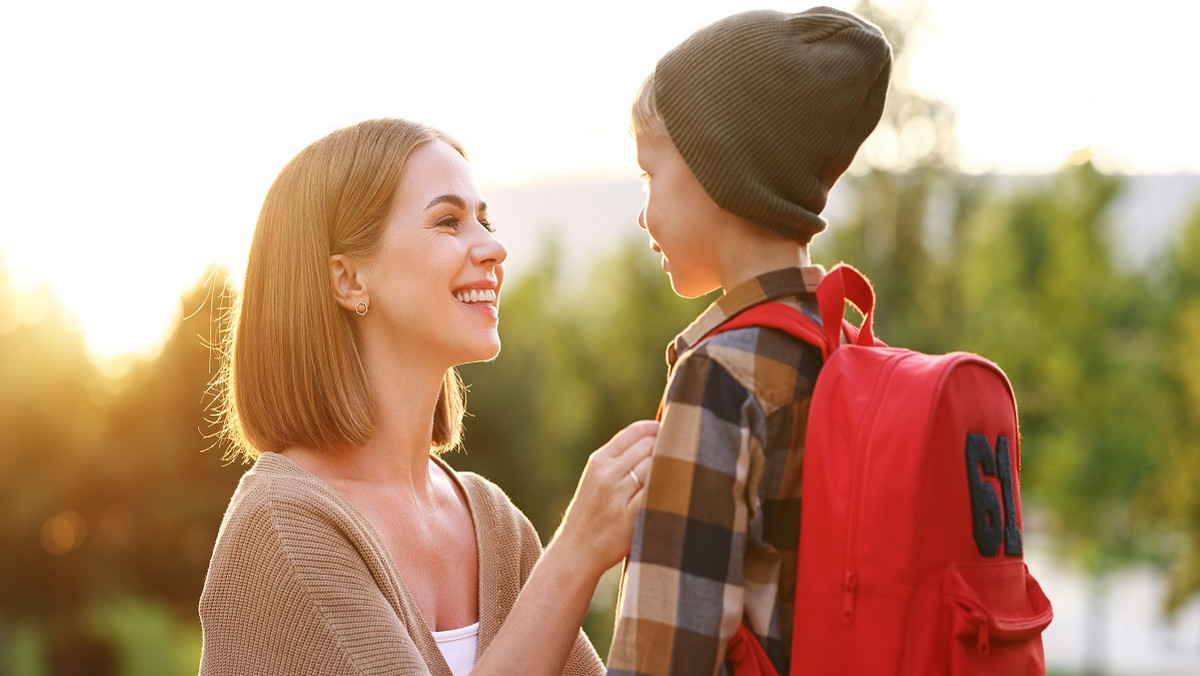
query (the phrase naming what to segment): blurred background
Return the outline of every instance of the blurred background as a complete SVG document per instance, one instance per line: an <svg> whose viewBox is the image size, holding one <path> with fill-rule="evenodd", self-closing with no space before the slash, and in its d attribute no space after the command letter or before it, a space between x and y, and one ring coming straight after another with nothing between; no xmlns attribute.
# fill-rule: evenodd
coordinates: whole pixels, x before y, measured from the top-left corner
<svg viewBox="0 0 1200 676"><path fill-rule="evenodd" d="M199 5L128 0L68 2L0 6L0 313L0 674L195 674L201 640L196 608L213 540L243 465L225 463L211 418L221 319L237 289L259 204L276 172L302 147L338 127L379 115L411 117L445 129L465 143L510 255L502 306L503 352L496 362L461 369L470 386L466 449L449 462L483 474L502 486L548 539L589 453L628 421L652 416L663 385L665 344L712 300L675 298L634 219L642 198L628 127L628 104L660 55L702 25L755 4L730 0L472 3L215 1ZM1200 674L1200 490L1200 143L1193 35L1200 11L1190 0L1143 0L1136 8L1078 0L829 2L869 17L886 31L898 57L885 118L831 198L828 231L813 242L813 258L827 266L847 260L872 278L881 297L877 330L888 342L929 351L970 350L987 355L1008 371L1020 404L1027 559L1057 610L1044 642L1050 671L1059 674ZM599 588L586 628L603 656L610 640L616 575Z"/></svg>

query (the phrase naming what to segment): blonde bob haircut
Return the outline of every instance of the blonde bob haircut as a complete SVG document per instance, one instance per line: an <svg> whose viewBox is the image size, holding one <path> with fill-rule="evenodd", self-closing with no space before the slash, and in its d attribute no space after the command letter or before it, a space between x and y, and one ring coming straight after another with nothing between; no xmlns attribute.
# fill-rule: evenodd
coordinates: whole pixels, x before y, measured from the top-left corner
<svg viewBox="0 0 1200 676"><path fill-rule="evenodd" d="M405 162L415 149L434 140L446 141L465 157L462 147L440 130L401 119L373 119L336 131L306 147L285 166L268 191L253 236L241 296L228 317L216 406L228 447L225 458L253 462L261 452L304 446L321 449L349 443L360 446L372 437L377 403L372 400L354 321L358 317L335 302L328 264L331 254L366 257L376 253ZM430 451L440 453L460 444L465 389L455 368L446 373L434 413Z"/></svg>

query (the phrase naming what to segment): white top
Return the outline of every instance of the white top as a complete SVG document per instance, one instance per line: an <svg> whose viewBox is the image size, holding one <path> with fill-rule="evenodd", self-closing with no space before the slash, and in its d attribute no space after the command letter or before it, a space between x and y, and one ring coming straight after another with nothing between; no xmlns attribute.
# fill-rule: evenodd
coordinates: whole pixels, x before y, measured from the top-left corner
<svg viewBox="0 0 1200 676"><path fill-rule="evenodd" d="M444 631L432 631L432 635L445 660L454 676L465 676L474 668L480 624L477 622L465 627Z"/></svg>

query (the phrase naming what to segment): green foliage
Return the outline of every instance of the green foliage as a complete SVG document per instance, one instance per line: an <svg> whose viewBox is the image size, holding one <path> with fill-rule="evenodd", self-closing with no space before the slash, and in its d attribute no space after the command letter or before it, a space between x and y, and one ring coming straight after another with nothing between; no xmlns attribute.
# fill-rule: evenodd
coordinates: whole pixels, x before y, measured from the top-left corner
<svg viewBox="0 0 1200 676"><path fill-rule="evenodd" d="M962 346L989 355L1007 370L1017 392L1023 431L1023 480L1036 504L1045 507L1050 529L1060 544L1074 549L1097 567L1110 557L1137 556L1139 545L1127 510L1154 463L1148 461L1163 444L1161 378L1155 369L1161 339L1152 333L1152 307L1144 277L1118 268L1103 216L1119 192L1119 182L1086 164L1066 169L1050 181L1035 185L1001 204L987 205L968 228L972 237L956 274L963 286L961 326Z"/></svg>
<svg viewBox="0 0 1200 676"><path fill-rule="evenodd" d="M93 635L105 640L114 646L120 673L126 676L147 676L190 675L196 672L201 649L200 629L195 622L184 622L167 605L131 598L113 600L88 609L85 615L85 621Z"/></svg>
<svg viewBox="0 0 1200 676"><path fill-rule="evenodd" d="M1067 166L1055 176L1029 180L965 176L953 171L952 111L937 102L923 99L908 86L906 43L923 14L923 2L904 3L891 15L864 1L857 9L885 28L896 50L895 82L876 136L898 147L898 159L864 146L875 169L842 180L854 194L849 217L813 243L815 259L848 261L863 270L875 283L879 304L875 318L877 333L889 342L935 353L958 349L983 353L1005 368L1015 388L1021 415L1023 497L1037 527L1095 572L1131 558L1164 556L1175 563L1175 605L1200 591L1200 499L1194 498L1200 465L1195 459L1200 380L1192 337L1200 327L1200 224L1194 222L1165 270L1123 270L1105 218L1121 189L1121 179L1101 174L1087 161ZM1154 287L1159 277L1167 278L1165 291ZM1183 542L1164 553L1162 542Z"/></svg>
<svg viewBox="0 0 1200 676"><path fill-rule="evenodd" d="M1089 162L1067 166L1055 176L1025 180L963 176L951 170L954 145L946 123L951 113L911 92L906 83L905 39L896 43L896 78L878 134L904 144L910 125L926 126L933 139L924 152L908 153L904 172L875 168L842 181L854 195L848 217L813 242L814 259L847 261L864 271L874 283L879 301L874 319L877 334L890 343L931 352L966 350L985 354L1006 370L1017 394L1022 426L1022 492L1036 522L1063 550L1081 558L1095 572L1116 561L1155 554L1145 535L1153 516L1171 510L1147 497L1158 495L1153 475L1165 456L1171 421L1170 367L1162 359L1168 344L1182 344L1183 330L1172 337L1162 321L1173 301L1153 292L1151 271L1129 271L1118 266L1106 216L1121 188L1121 179L1100 174ZM906 6L914 16L904 20L866 7L889 35L905 36L922 11L919 4ZM1187 509L1181 497L1171 509ZM1187 273L1175 272L1173 279L1184 281Z"/></svg>
<svg viewBox="0 0 1200 676"><path fill-rule="evenodd" d="M1170 538L1170 558L1171 586L1167 604L1169 609L1176 610L1200 591L1200 484L1200 388L1200 352L1196 348L1196 336L1200 335L1200 203L1183 227L1178 245L1172 249L1164 267L1163 296L1167 310L1162 313L1160 327L1168 347L1161 351L1161 370L1166 376L1163 424L1167 440L1163 455L1157 458L1155 480L1142 496L1154 518L1161 519Z"/></svg>
<svg viewBox="0 0 1200 676"><path fill-rule="evenodd" d="M1016 181L993 177L967 177L928 167L899 175L878 170L850 179L857 207L845 224L831 225L833 256L852 262L873 279L878 296L877 333L890 343L933 352L965 350L984 354L1006 370L1017 394L1022 430L1022 483L1026 506L1062 550L1082 559L1094 572L1111 563L1154 553L1144 537L1147 514L1142 501L1166 443L1168 400L1165 366L1160 358L1167 338L1157 327L1164 303L1151 290L1148 271L1127 271L1118 266L1106 216L1121 187L1119 178L1101 174L1086 161L1047 178Z"/></svg>
<svg viewBox="0 0 1200 676"><path fill-rule="evenodd" d="M18 673L92 674L119 673L141 631L105 632L96 618L113 618L134 606L109 607L115 597L140 598L138 609L154 608L158 620L146 622L174 634L170 627L196 625L196 605L220 518L241 470L220 464L219 453L201 453L207 447L204 393L210 377L211 354L200 337L211 335L213 314L204 282L182 299L179 322L156 358L137 365L119 380L111 380L95 369L71 320L43 293L27 299L0 292L0 415L0 551L0 656L12 649L22 658ZM207 281L222 289L223 277L215 271ZM107 613L89 616L86 609L104 607ZM193 673L198 652L191 657ZM170 615L175 626L161 619Z"/></svg>
<svg viewBox="0 0 1200 676"><path fill-rule="evenodd" d="M47 642L42 629L34 623L26 622L14 626L4 627L6 636L4 651L0 651L0 673L11 674L11 676L47 676L49 672L45 659Z"/></svg>

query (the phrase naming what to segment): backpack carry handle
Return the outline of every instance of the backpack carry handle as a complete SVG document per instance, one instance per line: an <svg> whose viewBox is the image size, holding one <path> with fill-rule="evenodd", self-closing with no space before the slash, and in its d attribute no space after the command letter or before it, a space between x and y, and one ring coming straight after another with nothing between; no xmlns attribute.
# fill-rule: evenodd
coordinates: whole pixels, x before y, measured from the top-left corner
<svg viewBox="0 0 1200 676"><path fill-rule="evenodd" d="M840 344L844 321L845 302L849 300L864 316L862 323L857 331L847 331L852 343L862 346L874 346L878 345L873 333L873 313L875 305L875 294L870 282L860 271L844 263L840 263L829 271L819 285L816 292L827 343L828 353L831 354Z"/></svg>

